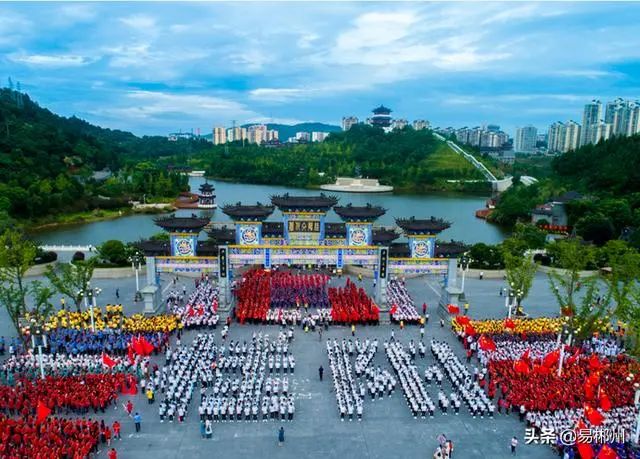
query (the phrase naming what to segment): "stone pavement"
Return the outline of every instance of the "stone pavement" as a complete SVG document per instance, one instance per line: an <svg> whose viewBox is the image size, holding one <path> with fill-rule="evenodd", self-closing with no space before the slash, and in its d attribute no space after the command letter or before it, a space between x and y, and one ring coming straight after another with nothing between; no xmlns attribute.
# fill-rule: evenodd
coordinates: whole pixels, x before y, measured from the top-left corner
<svg viewBox="0 0 640 459"><path fill-rule="evenodd" d="M455 443L454 458L511 458L509 447L511 436L516 435L520 441L517 457L542 459L556 456L548 446L524 445L524 426L515 415L473 419L463 405L459 415L437 413L433 419L413 419L398 386L391 398L365 402L362 422L340 422L324 340L351 336L348 327L331 327L320 339L318 335L296 329L291 351L296 358L296 373L290 376L290 391L296 394L296 413L293 422L270 421L253 423L237 422L214 423L213 439L200 438L197 400L193 400L185 423L160 423L157 410L160 393L155 404L149 405L142 394L131 397L142 418L142 432L136 435L132 420L127 417L122 406L129 397L120 397L118 409L111 409L103 416L106 422L121 419L123 440L111 442L117 449L119 458L172 458L221 456L227 458L264 457L291 458L307 457L312 458L431 458L437 444L437 436L443 433ZM464 357L462 348L448 327L441 328L435 309L438 298L434 284L423 279L409 279L406 284L419 305L426 300L432 315L426 329L426 343L432 338L447 341L460 359ZM466 287L471 306L469 313L474 318L504 316L504 298L498 295L502 281L467 279ZM142 304L129 301L133 296L136 281L131 279L98 281L94 284L104 289L100 303L115 302L115 289L117 284L127 314L142 310ZM556 308L545 277L538 275L530 298L524 303L529 313L536 316L553 314ZM358 338L378 337L381 344L373 364L389 369L381 342L389 337L392 324L369 327L359 326L355 332ZM253 332L261 330L275 336L279 327L233 324L228 339L249 341ZM419 340L418 327L407 327L402 332L394 325L396 339L406 344L412 339ZM417 364L421 372L435 361L429 352L424 360L417 357ZM0 318L1 333L10 334L11 329L3 309ZM285 429L285 444L280 448L277 443L277 433L281 424ZM325 368L324 382L318 381L318 368L321 364ZM182 342L187 345L196 334L189 330ZM433 400L437 400L437 389L430 385L428 391ZM179 285L193 286L193 279L183 279ZM220 341L220 328L212 332ZM450 393L451 387L445 382L444 391ZM371 290L371 280L364 280L365 285ZM106 457L106 449L102 448L100 457Z"/></svg>

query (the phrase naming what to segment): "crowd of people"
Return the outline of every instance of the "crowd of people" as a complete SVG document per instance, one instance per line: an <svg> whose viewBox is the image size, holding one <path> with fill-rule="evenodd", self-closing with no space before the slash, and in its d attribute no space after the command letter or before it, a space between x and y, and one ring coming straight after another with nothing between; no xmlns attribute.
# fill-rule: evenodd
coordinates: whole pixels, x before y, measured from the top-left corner
<svg viewBox="0 0 640 459"><path fill-rule="evenodd" d="M405 350L403 345L395 339L384 343L385 351L390 364L401 386L408 406L415 419L419 416L425 418L428 412L432 417L435 410L435 404L428 394L418 370L410 354Z"/></svg>
<svg viewBox="0 0 640 459"><path fill-rule="evenodd" d="M153 345L156 351L162 350L168 344L169 336L168 332L158 331L133 332L113 329L98 330L94 332L85 329L81 330L64 328L59 328L51 331L48 336L48 350L55 355L60 353L69 355L98 354L105 352L111 355L126 355L129 346L133 338L142 337L148 342Z"/></svg>
<svg viewBox="0 0 640 459"><path fill-rule="evenodd" d="M638 365L627 359L609 361L596 371L589 356L572 354L572 360L564 363L561 377L557 375L557 363L548 371L539 371L544 367L544 363L538 365L532 362L520 360L521 364L515 365L513 361L508 360L490 361L488 366L489 376L489 392L500 391L511 406L524 406L527 411L552 411L582 407L585 402L595 397L596 388L600 394L606 394L613 407L627 406L633 404L634 391L633 382L627 380L629 373L637 374Z"/></svg>
<svg viewBox="0 0 640 459"><path fill-rule="evenodd" d="M167 300L167 309L172 313L178 316L183 326L188 329L193 328L197 329L206 328L216 328L219 321L218 308L218 300L219 290L209 279L198 281L195 290L186 297L186 286L183 290L182 294L176 289L170 291Z"/></svg>
<svg viewBox="0 0 640 459"><path fill-rule="evenodd" d="M473 377L467 368L454 353L448 344L441 341L431 340L431 350L434 357L438 363L442 366L444 373L447 377L457 395L451 398L453 402L461 400L467 407L474 418L478 416L482 418L484 415L493 416L496 408L481 386L484 377L484 373L474 372Z"/></svg>
<svg viewBox="0 0 640 459"><path fill-rule="evenodd" d="M42 368L46 375L60 377L85 375L83 374L108 372L115 373L131 373L136 369L127 358L108 356L110 366L105 365L103 355L86 355L42 354ZM14 385L16 379L22 377L31 379L40 377L40 357L30 352L25 354L11 356L0 365L0 384Z"/></svg>
<svg viewBox="0 0 640 459"><path fill-rule="evenodd" d="M416 309L414 301L407 290L404 282L396 279L392 279L387 284L387 302L391 305L390 312L391 320L395 322L403 322L406 324L415 324L420 322L421 317L417 309Z"/></svg>
<svg viewBox="0 0 640 459"><path fill-rule="evenodd" d="M332 371L334 387L339 414L342 421L346 418L353 420L355 414L360 421L363 415L365 391L365 386L354 377L350 360L350 349L347 342L344 338L340 343L335 339L332 341L327 339L326 346L330 369ZM374 352L378 345L371 342L369 348L364 352Z"/></svg>
<svg viewBox="0 0 640 459"><path fill-rule="evenodd" d="M38 403L42 403L54 413L64 410L66 413L87 414L91 408L96 414L99 410L103 413L107 406L114 402L125 385L125 375L120 373L90 374L80 376L73 376L59 377L49 376L44 379L35 379L19 378L13 386L0 386L0 409L11 415L17 414L25 418L34 413Z"/></svg>
<svg viewBox="0 0 640 459"><path fill-rule="evenodd" d="M332 322L338 324L351 324L356 323L377 324L379 320L379 310L377 306L361 287L357 287L348 277L344 287L330 287L328 292L331 305L331 312Z"/></svg>
<svg viewBox="0 0 640 459"><path fill-rule="evenodd" d="M14 419L0 413L0 457L9 459L28 458L84 458L96 451L100 433L100 424L94 420L77 419L49 418L40 423L35 423L33 418L29 417Z"/></svg>

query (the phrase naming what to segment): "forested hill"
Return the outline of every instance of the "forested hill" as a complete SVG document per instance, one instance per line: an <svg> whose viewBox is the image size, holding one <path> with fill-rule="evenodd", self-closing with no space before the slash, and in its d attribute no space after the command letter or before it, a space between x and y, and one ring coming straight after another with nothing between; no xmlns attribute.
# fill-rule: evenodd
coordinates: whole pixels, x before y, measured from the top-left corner
<svg viewBox="0 0 640 459"><path fill-rule="evenodd" d="M566 206L569 219L569 225L575 228L577 234L585 239L599 244L613 238L618 238L626 228L640 228L640 134L630 137L618 137L593 145L585 146L554 158L551 175L533 186L526 187L521 184L517 184L502 194L492 218L496 222L509 225L514 224L517 220L528 221L534 207L547 201L554 196L558 196L567 191L575 190L584 195L582 199L569 202ZM640 231L636 230L632 243L640 248Z"/></svg>
<svg viewBox="0 0 640 459"><path fill-rule="evenodd" d="M480 174L463 158L455 153L444 143L435 138L429 130L418 131L408 128L386 134L380 129L364 125L357 125L345 132L334 132L322 143L302 144L268 149L251 145L234 144L214 147L211 151L199 156L195 163L213 177L253 183L276 184L303 187L310 187L333 182L337 176L358 176L377 178L383 183L392 185L398 190L417 192L453 188L465 190L487 191L487 185ZM461 180L454 185L446 180ZM465 184L464 180L480 180Z"/></svg>
<svg viewBox="0 0 640 459"><path fill-rule="evenodd" d="M129 185L116 189L101 189L90 186L92 172L106 168L114 172L126 170L127 177L131 178L135 172L133 164L140 158L171 154L175 155L208 147L207 142L170 142L161 137L139 137L127 132L100 128L75 117L69 118L61 117L38 105L26 95L7 89L0 89L0 220L5 214L11 217L33 219L49 213L69 211L83 211L93 208L91 195L122 197L126 193L134 197L137 190ZM164 171L154 170L146 165L139 183L148 182L152 176L169 178ZM176 180L176 188L181 188Z"/></svg>

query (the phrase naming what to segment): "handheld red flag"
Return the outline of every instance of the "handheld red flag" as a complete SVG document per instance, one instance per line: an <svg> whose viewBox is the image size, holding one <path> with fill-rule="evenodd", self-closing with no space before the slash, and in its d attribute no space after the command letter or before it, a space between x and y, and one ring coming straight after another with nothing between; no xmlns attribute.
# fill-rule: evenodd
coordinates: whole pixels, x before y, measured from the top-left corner
<svg viewBox="0 0 640 459"><path fill-rule="evenodd" d="M618 455L609 445L605 444L601 449L597 455L597 459L619 459Z"/></svg>
<svg viewBox="0 0 640 459"><path fill-rule="evenodd" d="M112 368L116 365L116 361L115 361L107 355L107 354L103 352L102 355L102 361L103 365L108 366L106 367Z"/></svg>
<svg viewBox="0 0 640 459"><path fill-rule="evenodd" d="M45 404L40 401L38 401L36 411L36 424L39 424L45 420L51 413L51 409L45 405Z"/></svg>
<svg viewBox="0 0 640 459"><path fill-rule="evenodd" d="M585 404L584 407L585 416L590 423L595 426L601 425L604 420L604 416L598 411L587 404Z"/></svg>

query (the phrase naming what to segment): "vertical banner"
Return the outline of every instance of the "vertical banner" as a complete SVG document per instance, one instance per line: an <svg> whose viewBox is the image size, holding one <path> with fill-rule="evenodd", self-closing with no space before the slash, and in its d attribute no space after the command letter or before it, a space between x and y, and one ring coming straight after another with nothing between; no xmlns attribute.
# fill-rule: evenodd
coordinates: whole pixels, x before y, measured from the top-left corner
<svg viewBox="0 0 640 459"><path fill-rule="evenodd" d="M264 251L264 265L265 269L270 269L271 267L271 255L270 248L265 248Z"/></svg>
<svg viewBox="0 0 640 459"><path fill-rule="evenodd" d="M226 278L228 273L228 269L227 248L225 247L219 247L219 251L218 255L219 261L219 277L222 278Z"/></svg>

